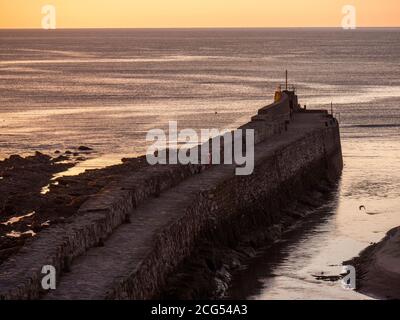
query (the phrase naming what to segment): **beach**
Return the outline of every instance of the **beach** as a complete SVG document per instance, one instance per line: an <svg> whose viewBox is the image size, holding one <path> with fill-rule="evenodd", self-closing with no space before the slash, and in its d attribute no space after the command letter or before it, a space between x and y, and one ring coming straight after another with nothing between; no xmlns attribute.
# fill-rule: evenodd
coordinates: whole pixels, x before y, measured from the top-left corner
<svg viewBox="0 0 400 320"><path fill-rule="evenodd" d="M361 252L360 256L344 263L356 266L357 274L357 281L358 291L368 295L377 299L392 300L396 300L400 299L400 254L399 250L400 238L400 226L389 231L386 237L381 241L372 245Z"/></svg>

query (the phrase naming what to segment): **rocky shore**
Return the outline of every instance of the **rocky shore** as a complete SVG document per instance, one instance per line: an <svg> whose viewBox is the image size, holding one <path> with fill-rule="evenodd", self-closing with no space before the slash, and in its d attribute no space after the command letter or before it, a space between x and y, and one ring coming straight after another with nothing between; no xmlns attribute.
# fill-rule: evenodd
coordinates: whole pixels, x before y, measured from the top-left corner
<svg viewBox="0 0 400 320"><path fill-rule="evenodd" d="M400 226L388 232L386 237L380 242L372 245L360 253L359 257L353 259L344 263L346 265L352 265L356 268L357 274L357 291L377 299L400 299Z"/></svg>
<svg viewBox="0 0 400 320"><path fill-rule="evenodd" d="M3 161L0 162L0 263L17 251L22 247L26 240L31 238L43 228L47 227L47 221L50 216L46 214L40 215L35 213L42 211L43 201L41 194L41 189L47 185L54 174L64 171L73 166L73 162L65 162L68 157L60 156L54 158L37 152L35 155L24 158L18 155L13 155Z"/></svg>
<svg viewBox="0 0 400 320"><path fill-rule="evenodd" d="M38 233L45 229L57 224L68 222L90 195L98 193L103 187L111 182L121 178L128 172L147 165L145 158L123 159L123 164L96 170L89 170L77 176L62 177L52 180L55 174L66 171L78 163L84 161L92 152L91 148L83 146L76 148L72 151L68 150L63 153L56 151L53 157L36 152L33 156L22 157L14 154L0 163L0 264L21 249L27 241L32 241ZM43 192L44 188L48 189Z"/></svg>

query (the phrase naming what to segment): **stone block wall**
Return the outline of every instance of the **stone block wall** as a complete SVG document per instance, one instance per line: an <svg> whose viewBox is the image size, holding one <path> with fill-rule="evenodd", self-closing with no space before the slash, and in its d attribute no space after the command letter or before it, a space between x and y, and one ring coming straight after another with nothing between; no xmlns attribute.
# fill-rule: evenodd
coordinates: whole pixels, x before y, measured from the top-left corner
<svg viewBox="0 0 400 320"><path fill-rule="evenodd" d="M339 175L343 167L338 125L318 130L284 147L277 152L265 158L258 159L254 174L246 177L232 176L216 185L211 189L198 194L193 202L186 210L182 218L175 221L157 235L153 248L143 263L136 269L132 271L131 275L119 284L115 286L113 291L108 294L107 299L151 299L158 296L166 282L168 276L184 258L189 256L198 240L208 236L214 243L217 239L226 245L234 247L243 236L251 238L261 232L267 233L280 220L279 213L279 208L288 204L293 199L302 195L306 189L310 189L322 179L336 179Z"/></svg>

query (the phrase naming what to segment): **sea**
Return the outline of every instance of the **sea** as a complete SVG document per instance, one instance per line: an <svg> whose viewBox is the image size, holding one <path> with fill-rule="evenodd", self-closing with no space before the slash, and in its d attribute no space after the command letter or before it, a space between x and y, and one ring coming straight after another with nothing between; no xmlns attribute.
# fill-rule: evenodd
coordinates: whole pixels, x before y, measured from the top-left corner
<svg viewBox="0 0 400 320"><path fill-rule="evenodd" d="M400 29L360 29L354 30L306 28L302 29L118 29L0 30L0 160L13 154L28 155L38 151L51 154L84 145L95 149L94 159L80 165L85 169L117 163L120 158L145 154L147 149L146 134L150 129L167 129L169 121L177 121L179 129L191 128L197 130L204 128L232 129L246 122L262 107L272 102L275 89L285 81L285 71L288 70L289 84L296 87L300 103L310 109L332 109L340 124L344 163L343 175L330 201L310 218L301 229L290 232L275 246L263 250L233 277L229 297L239 299L370 299L367 295L344 289L339 282L317 281L317 274L339 274L343 261L354 257L371 243L380 241L390 229L400 224ZM365 205L365 212L358 209Z"/></svg>

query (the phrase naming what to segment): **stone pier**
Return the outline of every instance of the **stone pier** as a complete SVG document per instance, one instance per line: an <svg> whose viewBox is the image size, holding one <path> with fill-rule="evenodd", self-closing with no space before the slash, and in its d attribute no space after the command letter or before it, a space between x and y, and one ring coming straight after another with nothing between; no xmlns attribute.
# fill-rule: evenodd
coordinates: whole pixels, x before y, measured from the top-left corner
<svg viewBox="0 0 400 320"><path fill-rule="evenodd" d="M69 223L52 227L42 232L18 253L0 266L0 299L150 299L159 295L165 288L168 278L182 261L191 255L199 240L216 232L233 246L243 238L262 233L267 238L272 226L280 225L280 207L285 206L322 180L334 181L340 174L343 166L338 121L325 111L308 111L300 109L295 92L286 91L278 102L263 108L242 129L254 129L256 141L255 152L255 170L251 176L235 176L235 165L158 165L141 169L128 175L124 180L109 186L86 202ZM57 289L46 292L41 288L42 269L43 265L53 265L57 271Z"/></svg>

